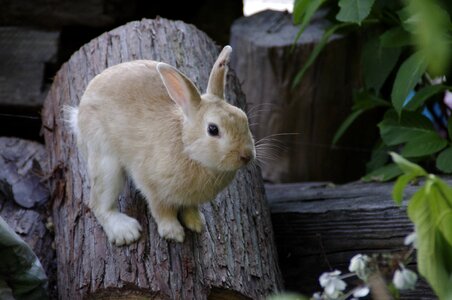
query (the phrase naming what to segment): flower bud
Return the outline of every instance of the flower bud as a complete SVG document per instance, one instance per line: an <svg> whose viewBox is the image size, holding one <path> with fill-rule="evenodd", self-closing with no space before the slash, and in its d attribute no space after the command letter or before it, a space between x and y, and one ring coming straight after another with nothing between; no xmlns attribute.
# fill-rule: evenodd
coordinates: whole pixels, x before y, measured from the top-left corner
<svg viewBox="0 0 452 300"><path fill-rule="evenodd" d="M417 235L416 237L416 232L413 232L411 233L407 236L405 237L404 241L404 245L408 246L409 245L413 245L414 248L418 248L416 246L416 241Z"/></svg>
<svg viewBox="0 0 452 300"><path fill-rule="evenodd" d="M366 297L369 294L370 290L368 286L362 286L357 288L356 288L353 293L353 297L356 298Z"/></svg>
<svg viewBox="0 0 452 300"><path fill-rule="evenodd" d="M341 279L340 280L339 276L341 272L337 270L334 270L336 271L323 273L319 278L320 285L324 288L324 291L327 296L331 298L337 298L346 287L346 283Z"/></svg>
<svg viewBox="0 0 452 300"><path fill-rule="evenodd" d="M415 283L416 285L417 277L418 277L416 273L402 266L401 270L396 270L393 277L393 283L396 288L400 290L414 289Z"/></svg>
<svg viewBox="0 0 452 300"><path fill-rule="evenodd" d="M367 255L357 254L351 259L349 267L349 271L351 272L355 272L358 277L363 280L366 281L370 271L368 267L368 263L370 259Z"/></svg>

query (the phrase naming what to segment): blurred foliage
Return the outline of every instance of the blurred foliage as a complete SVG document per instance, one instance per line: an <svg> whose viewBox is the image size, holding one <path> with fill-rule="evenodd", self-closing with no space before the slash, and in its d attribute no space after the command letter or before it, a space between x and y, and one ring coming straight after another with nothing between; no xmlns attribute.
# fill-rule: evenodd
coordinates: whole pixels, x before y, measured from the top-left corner
<svg viewBox="0 0 452 300"><path fill-rule="evenodd" d="M293 87L298 84L306 71L314 62L332 35L358 33L364 40L361 61L363 81L363 89L354 93L354 103L351 113L339 128L332 142L337 143L354 121L370 110L379 109L386 112L378 125L381 139L375 147L367 167L368 173L363 180L390 180L401 174L400 170L389 161L388 151L398 151L404 156L427 165L434 165L436 169L445 173L452 173L452 132L451 109L444 101L445 92L452 87L451 59L452 27L450 17L452 13L452 4L447 0L417 0L403 1L381 0L296 0L294 4L294 22L300 25L297 40L301 35L318 9L325 9L331 24L293 81Z"/></svg>
<svg viewBox="0 0 452 300"><path fill-rule="evenodd" d="M8 225L1 216L0 218L0 299L5 300L20 300L49 299L47 288L48 282L46 274L37 257L32 250Z"/></svg>
<svg viewBox="0 0 452 300"><path fill-rule="evenodd" d="M437 176L427 173L424 169L394 153L392 153L394 161L403 172L394 185L393 194L394 200L400 205L403 199L403 191L409 182L420 177L424 179L423 184L411 198L408 203L407 211L409 217L415 226L417 255L417 262L419 273L424 276L440 300L445 300L452 299L452 188Z"/></svg>

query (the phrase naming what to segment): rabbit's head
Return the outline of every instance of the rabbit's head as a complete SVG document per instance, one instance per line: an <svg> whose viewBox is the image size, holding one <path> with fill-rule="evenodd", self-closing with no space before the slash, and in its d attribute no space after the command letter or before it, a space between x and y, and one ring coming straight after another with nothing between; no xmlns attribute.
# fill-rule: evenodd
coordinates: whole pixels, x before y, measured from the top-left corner
<svg viewBox="0 0 452 300"><path fill-rule="evenodd" d="M255 158L254 140L249 129L247 116L242 110L224 101L224 90L227 62L232 48L227 45L220 54L212 69L210 76L206 93L202 95L188 78L172 67L163 63L158 64L157 69L167 90L170 97L181 109L183 113L182 139L185 153L191 158L210 170L218 172L235 171Z"/></svg>

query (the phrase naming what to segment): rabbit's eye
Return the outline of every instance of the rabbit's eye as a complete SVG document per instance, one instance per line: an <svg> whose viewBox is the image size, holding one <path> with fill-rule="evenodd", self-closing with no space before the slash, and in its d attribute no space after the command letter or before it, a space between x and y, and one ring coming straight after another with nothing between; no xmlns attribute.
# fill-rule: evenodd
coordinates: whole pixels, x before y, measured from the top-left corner
<svg viewBox="0 0 452 300"><path fill-rule="evenodd" d="M219 134L219 130L217 125L211 123L210 125L209 123L207 130L209 135L212 136L218 136Z"/></svg>

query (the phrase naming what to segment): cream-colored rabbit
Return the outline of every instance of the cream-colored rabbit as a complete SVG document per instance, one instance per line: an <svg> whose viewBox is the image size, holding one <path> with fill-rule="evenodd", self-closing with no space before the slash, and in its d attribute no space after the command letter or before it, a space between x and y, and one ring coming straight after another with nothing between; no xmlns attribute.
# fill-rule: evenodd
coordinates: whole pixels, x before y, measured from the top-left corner
<svg viewBox="0 0 452 300"><path fill-rule="evenodd" d="M255 158L254 142L248 126L247 116L242 110L224 101L224 87L227 63L232 47L226 46L220 54L211 72L206 94L200 95L197 89L189 79L168 64L147 60L140 60L119 64L105 70L91 81L82 97L78 108L69 108L67 117L76 135L78 147L87 161L91 186L90 207L112 243L119 245L132 243L140 237L141 226L136 220L118 211L117 201L125 181L125 174L129 174L136 186L144 195L157 225L160 236L180 242L184 241L184 230L178 219L178 212L184 226L196 232L202 231L203 218L198 208L199 203L210 201L231 182L237 170Z"/></svg>

